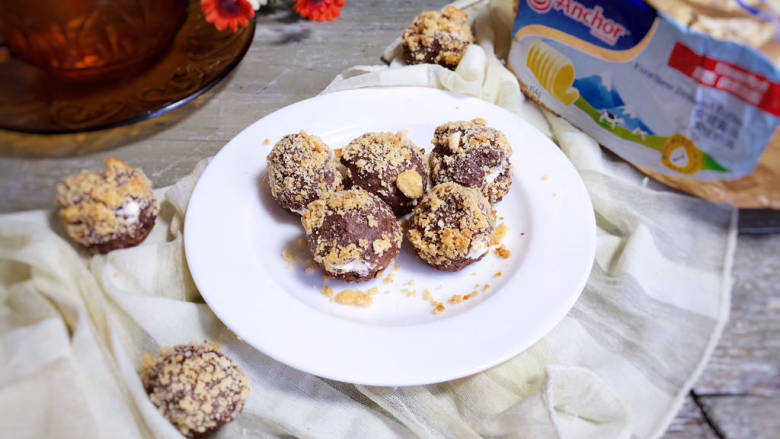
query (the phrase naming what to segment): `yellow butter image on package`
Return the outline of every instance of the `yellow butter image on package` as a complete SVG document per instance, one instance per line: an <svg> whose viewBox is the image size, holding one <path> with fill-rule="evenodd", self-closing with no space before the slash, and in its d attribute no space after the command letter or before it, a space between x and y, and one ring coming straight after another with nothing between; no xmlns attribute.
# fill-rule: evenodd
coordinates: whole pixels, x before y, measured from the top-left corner
<svg viewBox="0 0 780 439"><path fill-rule="evenodd" d="M556 99L566 106L568 106L575 102L579 95L579 91L572 87L574 80L574 68L570 60L546 44L540 41L535 41L530 48L526 60L526 65L545 89Z"/></svg>
<svg viewBox="0 0 780 439"><path fill-rule="evenodd" d="M765 57L754 49L729 42L720 41L680 26L641 0L606 1L602 0L517 0L508 64L520 81L526 94L588 133L603 145L630 162L656 173L702 180L731 180L750 174L776 131L780 120L780 71Z"/></svg>

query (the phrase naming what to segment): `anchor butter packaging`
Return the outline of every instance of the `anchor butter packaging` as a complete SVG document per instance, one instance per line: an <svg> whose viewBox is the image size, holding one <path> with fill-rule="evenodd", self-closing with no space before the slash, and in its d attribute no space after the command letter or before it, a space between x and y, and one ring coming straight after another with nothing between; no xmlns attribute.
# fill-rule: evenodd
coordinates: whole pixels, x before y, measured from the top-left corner
<svg viewBox="0 0 780 439"><path fill-rule="evenodd" d="M779 149L776 135L780 118L780 70L768 56L745 44L717 39L709 33L697 32L640 0L517 0L508 63L529 96L589 134L603 145L644 171L671 185L715 201L728 201L740 206L780 208L780 187L766 188L747 196L728 183L752 178L762 156L772 156L766 148ZM774 174L775 184L780 183L780 163L779 159ZM775 30L780 21L771 17L770 32ZM777 204L760 201L761 195L766 199L777 197ZM746 10L738 10L734 14L746 14ZM762 20L750 15L749 20ZM671 2L678 6L685 2Z"/></svg>

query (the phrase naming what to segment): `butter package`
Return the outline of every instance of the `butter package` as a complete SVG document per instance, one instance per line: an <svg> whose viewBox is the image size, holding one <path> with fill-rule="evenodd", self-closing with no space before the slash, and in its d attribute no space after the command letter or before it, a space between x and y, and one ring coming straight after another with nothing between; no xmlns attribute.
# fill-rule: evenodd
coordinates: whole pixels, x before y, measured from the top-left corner
<svg viewBox="0 0 780 439"><path fill-rule="evenodd" d="M696 185L740 179L753 173L763 153L775 135L780 121L780 72L769 58L754 48L694 31L640 0L517 0L508 63L528 95L552 111L565 118L621 157L662 180L676 182L682 177ZM735 201L727 198L706 197L718 201Z"/></svg>

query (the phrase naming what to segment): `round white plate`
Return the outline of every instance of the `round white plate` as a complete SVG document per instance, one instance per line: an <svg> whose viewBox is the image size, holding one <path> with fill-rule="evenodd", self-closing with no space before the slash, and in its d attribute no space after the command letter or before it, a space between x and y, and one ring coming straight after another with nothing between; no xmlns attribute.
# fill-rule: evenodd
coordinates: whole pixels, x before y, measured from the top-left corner
<svg viewBox="0 0 780 439"><path fill-rule="evenodd" d="M507 360L531 346L565 316L583 290L595 253L595 220L589 197L577 172L553 142L514 114L481 100L427 88L395 87L351 90L319 96L285 107L259 120L237 135L216 155L197 184L188 207L184 231L186 255L192 276L206 302L225 324L252 346L283 363L324 378L369 385L417 385L444 381L476 373ZM360 284L326 281L336 293L347 288L380 288L371 307L352 307L333 302L320 292L326 283L319 269L306 269L309 254L296 243L304 234L298 218L281 209L271 197L267 182L266 156L281 136L303 130L321 137L333 150L366 132L408 130L410 139L428 151L435 126L452 120L469 120L480 117L504 133L513 147L514 183L508 196L493 208L509 231L502 242L512 253L506 260L492 253L458 273L441 273L422 263L406 241L396 262L401 268L390 267L380 279ZM426 291L447 307L442 314L434 314L432 304L422 299ZM453 295L467 295L476 289L480 294L460 304L447 303ZM301 260L297 262L286 260L282 255L286 248ZM384 281L391 272L394 282Z"/></svg>

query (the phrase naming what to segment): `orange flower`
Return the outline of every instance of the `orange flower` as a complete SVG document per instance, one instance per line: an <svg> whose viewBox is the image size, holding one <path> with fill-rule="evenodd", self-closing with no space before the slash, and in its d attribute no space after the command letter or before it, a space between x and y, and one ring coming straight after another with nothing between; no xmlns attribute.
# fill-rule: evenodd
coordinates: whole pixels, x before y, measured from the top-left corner
<svg viewBox="0 0 780 439"><path fill-rule="evenodd" d="M295 0L294 11L304 18L319 22L326 21L331 21L340 16L340 8L345 7L345 0Z"/></svg>
<svg viewBox="0 0 780 439"><path fill-rule="evenodd" d="M249 20L254 17L255 13L251 4L246 0L201 0L201 8L207 22L211 23L220 31L229 27L233 32L237 31L238 27L245 27L249 24Z"/></svg>

